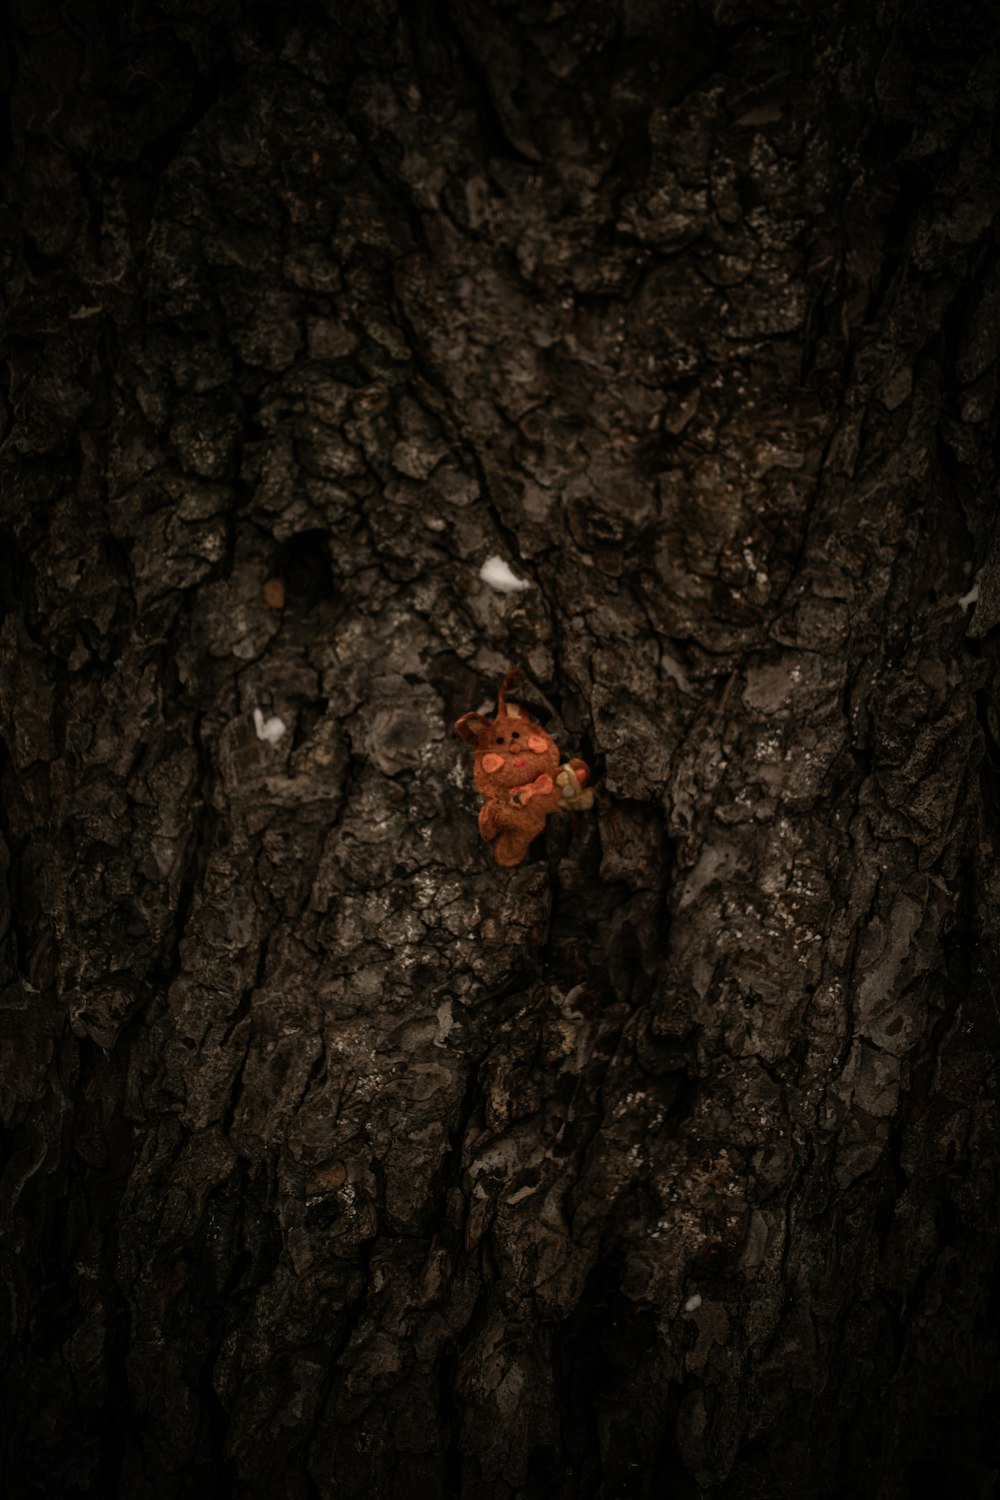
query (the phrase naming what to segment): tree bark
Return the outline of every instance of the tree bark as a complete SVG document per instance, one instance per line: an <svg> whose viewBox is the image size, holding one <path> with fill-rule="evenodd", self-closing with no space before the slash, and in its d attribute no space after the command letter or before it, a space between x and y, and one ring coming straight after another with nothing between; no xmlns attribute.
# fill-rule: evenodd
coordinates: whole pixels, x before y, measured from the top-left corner
<svg viewBox="0 0 1000 1500"><path fill-rule="evenodd" d="M3 849L10 898L0 993L6 1492L13 1497L438 1500L991 1496L997 1480L997 1043L1000 544L995 527L999 326L998 36L984 6L787 0L336 0L297 6L13 2L6 25L7 120L2 231L6 317L1 474ZM499 870L478 834L470 755L451 727L466 710L489 711L503 672L523 665L530 711L597 772L595 811L551 823L521 868ZM502 593L478 575L500 557L527 587Z"/></svg>

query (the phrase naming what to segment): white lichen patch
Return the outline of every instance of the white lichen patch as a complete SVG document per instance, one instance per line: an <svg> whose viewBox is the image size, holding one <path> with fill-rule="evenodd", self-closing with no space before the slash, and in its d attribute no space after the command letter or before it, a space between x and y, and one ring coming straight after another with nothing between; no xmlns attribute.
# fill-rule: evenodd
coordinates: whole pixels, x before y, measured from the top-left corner
<svg viewBox="0 0 1000 1500"><path fill-rule="evenodd" d="M531 587L530 582L517 578L506 561L497 555L491 555L485 560L479 571L479 577L495 590L504 593L521 592Z"/></svg>
<svg viewBox="0 0 1000 1500"><path fill-rule="evenodd" d="M282 719L276 715L265 718L260 708L255 708L253 712L253 718L258 739L275 746L286 732L286 727Z"/></svg>

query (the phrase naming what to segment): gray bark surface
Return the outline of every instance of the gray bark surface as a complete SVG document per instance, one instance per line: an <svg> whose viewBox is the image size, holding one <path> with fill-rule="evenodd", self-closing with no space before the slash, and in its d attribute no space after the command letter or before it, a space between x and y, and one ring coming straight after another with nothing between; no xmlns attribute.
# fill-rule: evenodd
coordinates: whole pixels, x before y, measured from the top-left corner
<svg viewBox="0 0 1000 1500"><path fill-rule="evenodd" d="M6 125L0 239L5 305L0 494L2 849L10 898L0 955L0 1206L6 1494L139 1500L585 1500L992 1496L997 1478L997 1043L1000 540L995 529L1000 305L997 35L985 7L934 2L565 0L85 5L13 0L5 25ZM524 702L598 776L596 810L550 825L520 869L498 870L478 836L470 754L451 729L517 663L531 676ZM502 594L478 577L486 557L501 556L528 587ZM261 739L254 710L286 731Z"/></svg>

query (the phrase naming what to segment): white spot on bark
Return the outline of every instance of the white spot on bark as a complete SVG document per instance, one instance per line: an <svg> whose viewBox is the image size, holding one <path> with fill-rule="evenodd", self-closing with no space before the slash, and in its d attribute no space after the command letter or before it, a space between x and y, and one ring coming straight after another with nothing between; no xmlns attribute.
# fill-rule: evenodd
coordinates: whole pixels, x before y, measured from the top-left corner
<svg viewBox="0 0 1000 1500"><path fill-rule="evenodd" d="M702 1297L699 1293L695 1293L687 1299L684 1305L684 1312L691 1313L697 1310L702 1304Z"/></svg>
<svg viewBox="0 0 1000 1500"><path fill-rule="evenodd" d="M517 578L505 560L495 555L487 558L480 569L479 577L495 590L503 593L520 592L531 587L529 582Z"/></svg>
<svg viewBox="0 0 1000 1500"><path fill-rule="evenodd" d="M265 719L263 713L259 708L254 708L253 715L256 732L259 739L275 746L286 732L286 727L282 719L277 716L272 716Z"/></svg>
<svg viewBox="0 0 1000 1500"><path fill-rule="evenodd" d="M980 588L977 581L968 592L967 594L959 598L958 603L962 609L963 613L967 613L969 608L973 606L979 601L980 595Z"/></svg>
<svg viewBox="0 0 1000 1500"><path fill-rule="evenodd" d="M451 1000L446 1000L439 1005L436 1010L437 1028L437 1034L435 1040L435 1045L443 1045L454 1025L454 1021Z"/></svg>

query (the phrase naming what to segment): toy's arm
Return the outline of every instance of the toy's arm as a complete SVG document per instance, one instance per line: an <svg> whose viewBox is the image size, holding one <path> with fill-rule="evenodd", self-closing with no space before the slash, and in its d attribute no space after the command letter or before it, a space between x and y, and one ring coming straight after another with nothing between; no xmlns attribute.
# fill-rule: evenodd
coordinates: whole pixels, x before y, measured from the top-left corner
<svg viewBox="0 0 1000 1500"><path fill-rule="evenodd" d="M554 785L553 780L546 772L536 777L533 782L517 789L512 795L512 799L517 807L525 806L534 799L540 797L544 798L553 792Z"/></svg>
<svg viewBox="0 0 1000 1500"><path fill-rule="evenodd" d="M480 810L478 817L478 824L481 837L488 841L494 838L499 828L494 800L490 800L485 803Z"/></svg>

